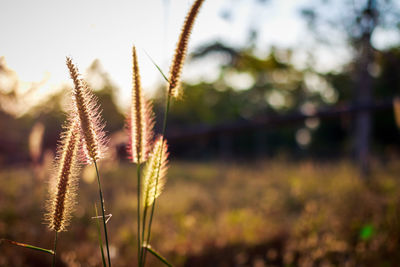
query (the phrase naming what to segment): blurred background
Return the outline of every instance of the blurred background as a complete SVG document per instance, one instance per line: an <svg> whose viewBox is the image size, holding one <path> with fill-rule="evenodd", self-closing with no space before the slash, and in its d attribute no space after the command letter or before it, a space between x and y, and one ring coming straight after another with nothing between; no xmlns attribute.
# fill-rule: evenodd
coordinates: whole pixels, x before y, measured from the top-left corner
<svg viewBox="0 0 400 267"><path fill-rule="evenodd" d="M400 260L400 182L398 178L400 171L400 100L397 96L400 89L400 2L392 0L206 0L195 24L183 73L184 98L171 104L167 132L170 154L170 167L166 188L158 202L152 236L152 246L177 266L395 266ZM153 101L156 118L156 132L160 132L164 110L166 85L152 60L166 73L187 10L193 2L188 0L121 1L112 4L107 1L6 1L0 4L0 237L50 248L54 237L43 222L47 184L72 85L65 64L65 56L71 56L98 97L110 142L108 158L100 165L107 211L113 215L108 225L114 266L131 266L136 260L136 168L126 158L125 115L130 105L131 79L131 46L137 44L144 91ZM101 259L97 241L93 203L97 198L94 168L89 165L82 170L77 208L68 231L60 235L58 266L101 266ZM48 266L51 258L38 252L2 244L0 251L0 266ZM149 266L163 266L150 256Z"/></svg>

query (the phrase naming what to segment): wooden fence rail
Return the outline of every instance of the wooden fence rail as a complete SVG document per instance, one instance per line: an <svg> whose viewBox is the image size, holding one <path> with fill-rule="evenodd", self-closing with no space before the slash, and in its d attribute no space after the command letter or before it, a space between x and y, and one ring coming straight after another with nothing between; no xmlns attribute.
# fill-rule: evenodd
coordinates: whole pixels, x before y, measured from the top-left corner
<svg viewBox="0 0 400 267"><path fill-rule="evenodd" d="M345 115L349 115L351 116L356 113L366 111L373 112L381 110L393 109L393 99L387 99L385 100L380 100L366 105L344 104L333 107L319 109L312 113L293 112L293 113L280 115L276 114L272 115L268 115L251 120L243 120L224 123L212 126L202 124L200 125L184 128L169 128L166 135L168 140L173 141L182 141L204 137L211 137L223 134L231 134L241 132L258 130L263 129L274 128L290 124L298 123L310 118L330 119Z"/></svg>

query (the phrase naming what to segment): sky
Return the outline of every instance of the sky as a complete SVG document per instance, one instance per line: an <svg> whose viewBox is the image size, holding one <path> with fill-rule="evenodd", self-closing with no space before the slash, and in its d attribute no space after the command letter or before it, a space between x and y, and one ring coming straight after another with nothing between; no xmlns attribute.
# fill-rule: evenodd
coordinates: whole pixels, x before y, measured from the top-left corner
<svg viewBox="0 0 400 267"><path fill-rule="evenodd" d="M0 0L0 56L4 56L9 67L16 71L22 81L27 82L46 80L46 84L42 89L42 95L50 94L62 84L71 83L65 64L65 56L71 56L83 74L95 59L99 59L104 69L119 88L122 102L129 96L131 85L131 50L133 43L137 46L142 79L145 90L149 90L161 81L161 76L146 55L147 52L163 69L167 73L169 64L184 18L193 0L135 0L125 1L83 0L58 1L50 0L24 1L20 0ZM275 42L286 45L294 42L301 26L295 15L296 7L291 0L278 1L268 9L258 7L257 1L249 0L207 0L204 4L195 24L189 47L189 52L200 45L215 40L222 40L235 45L242 45L246 40L247 29L250 24L263 23L265 18L278 17L272 24L266 38L262 37L264 42ZM231 10L233 19L229 21L221 16L225 10ZM288 30L286 35L281 32L282 27ZM234 1L234 8L230 7Z"/></svg>
<svg viewBox="0 0 400 267"><path fill-rule="evenodd" d="M130 97L131 83L131 51L133 43L137 47L143 87L148 92L163 80L146 53L150 55L167 74L169 64L185 15L194 0L118 0L114 1L100 0L71 0L67 1L51 0L0 0L0 56L4 56L9 67L17 72L20 79L26 83L38 81L46 79L46 84L40 89L43 96L54 93L63 84L71 84L65 63L65 56L71 56L83 74L95 59L99 59L104 70L108 73L111 80L119 89L119 100L122 105L127 105ZM189 45L189 53L199 46L217 39L236 46L246 46L248 29L253 26L260 29L258 45L263 53L272 45L300 49L309 46L305 22L299 17L299 7L311 1L303 0L288 0L270 1L262 7L257 0L206 0L196 21ZM341 55L320 51L318 63L323 70L333 68L345 62L349 58L348 51L336 51ZM215 68L193 64L193 68L186 65L187 73L184 78L190 79L194 76L209 78L215 76ZM221 15L230 10L231 20ZM299 53L299 63L303 54Z"/></svg>

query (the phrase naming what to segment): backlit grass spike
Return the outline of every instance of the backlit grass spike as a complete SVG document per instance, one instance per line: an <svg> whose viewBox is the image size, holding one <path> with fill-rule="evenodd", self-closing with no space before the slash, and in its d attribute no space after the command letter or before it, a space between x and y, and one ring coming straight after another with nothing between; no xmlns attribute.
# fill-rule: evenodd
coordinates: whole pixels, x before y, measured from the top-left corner
<svg viewBox="0 0 400 267"><path fill-rule="evenodd" d="M161 194L165 184L166 180L167 167L168 159L168 147L166 141L160 135L155 142L153 150L148 160L144 169L143 195L143 206L151 206L155 199Z"/></svg>
<svg viewBox="0 0 400 267"><path fill-rule="evenodd" d="M181 94L180 89L180 82L183 64L186 57L188 47L188 43L190 36L194 23L196 17L204 0L196 0L193 4L185 19L177 45L170 69L169 78L168 80L169 82L168 94L173 97L178 99Z"/></svg>
<svg viewBox="0 0 400 267"><path fill-rule="evenodd" d="M77 182L77 174L79 167L77 155L78 154L79 140L79 128L78 121L72 119L67 121L66 125L64 126L65 130L61 136L61 141L58 147L55 162L54 172L49 184L49 199L47 203L47 211L45 218L48 223L49 228L57 232L65 230L71 217L71 214L75 205Z"/></svg>
<svg viewBox="0 0 400 267"><path fill-rule="evenodd" d="M128 145L128 154L133 163L142 163L146 161L151 147L150 145L153 137L154 115L153 115L151 103L145 99L142 91L140 75L136 51L135 47L133 47L132 52L133 61L132 86L132 99L131 108L128 121L129 144Z"/></svg>
<svg viewBox="0 0 400 267"><path fill-rule="evenodd" d="M101 114L98 107L96 98L87 84L83 79L81 79L77 68L73 63L71 58L67 57L66 62L72 79L74 84L73 97L80 123L84 144L83 146L86 157L86 163L94 162L104 157L104 154L106 150L106 140L104 130L104 124L101 118Z"/></svg>

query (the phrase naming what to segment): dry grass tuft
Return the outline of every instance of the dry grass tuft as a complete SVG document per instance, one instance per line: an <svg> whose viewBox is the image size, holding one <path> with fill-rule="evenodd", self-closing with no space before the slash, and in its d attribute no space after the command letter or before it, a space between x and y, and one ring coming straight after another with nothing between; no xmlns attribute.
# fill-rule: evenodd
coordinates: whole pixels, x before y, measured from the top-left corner
<svg viewBox="0 0 400 267"><path fill-rule="evenodd" d="M143 195L143 202L144 206L151 206L156 198L161 194L165 184L166 180L167 167L168 159L168 147L166 141L160 135L156 141L154 145L153 152L150 156L144 170Z"/></svg>
<svg viewBox="0 0 400 267"><path fill-rule="evenodd" d="M141 86L140 74L135 46L132 50L133 64L133 75L132 80L133 84L132 93L132 102L128 122L128 131L129 137L128 154L133 163L141 163L147 160L151 147L151 141L153 137L154 115L153 115L151 103L144 98Z"/></svg>
<svg viewBox="0 0 400 267"><path fill-rule="evenodd" d="M67 57L67 65L74 84L73 96L76 107L77 115L78 113L83 138L84 136L84 147L83 145L87 163L101 159L103 157L106 150L106 140L104 130L104 124L101 120L101 115L97 104L97 100L85 81L81 79L77 68L73 63L71 58Z"/></svg>
<svg viewBox="0 0 400 267"><path fill-rule="evenodd" d="M180 88L180 79L182 71L183 64L187 53L188 43L192 28L196 17L204 0L196 0L193 4L188 14L185 19L185 20L177 45L172 63L170 68L169 81L169 87L168 92L170 96L177 98L181 95Z"/></svg>
<svg viewBox="0 0 400 267"><path fill-rule="evenodd" d="M79 168L77 158L79 143L79 126L77 120L69 120L64 127L65 131L61 136L61 141L58 147L55 165L54 173L49 185L49 191L50 197L48 201L47 208L46 221L48 222L49 228L57 232L65 230L71 216L75 204L77 181L77 173Z"/></svg>

